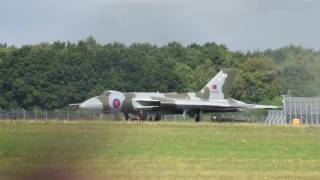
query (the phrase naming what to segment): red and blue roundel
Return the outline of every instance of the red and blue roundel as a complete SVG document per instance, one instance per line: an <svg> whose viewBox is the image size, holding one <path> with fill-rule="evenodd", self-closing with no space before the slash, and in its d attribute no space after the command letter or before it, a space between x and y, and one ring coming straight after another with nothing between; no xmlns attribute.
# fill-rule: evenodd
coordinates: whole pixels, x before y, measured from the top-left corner
<svg viewBox="0 0 320 180"><path fill-rule="evenodd" d="M116 98L116 99L113 100L113 107L115 108L119 108L121 104L120 100Z"/></svg>
<svg viewBox="0 0 320 180"><path fill-rule="evenodd" d="M211 87L211 91L217 91L217 85L215 84L214 83Z"/></svg>

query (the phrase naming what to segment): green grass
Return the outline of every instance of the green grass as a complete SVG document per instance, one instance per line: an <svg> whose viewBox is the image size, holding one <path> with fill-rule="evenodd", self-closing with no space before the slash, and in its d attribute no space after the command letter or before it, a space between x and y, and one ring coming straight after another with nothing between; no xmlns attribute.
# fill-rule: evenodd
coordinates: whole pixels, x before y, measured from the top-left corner
<svg viewBox="0 0 320 180"><path fill-rule="evenodd" d="M320 127L312 126L276 126L252 124L223 124L183 122L138 123L91 121L82 122L44 121L0 121L0 179L34 179L38 177L41 179L93 179L238 179L320 179Z"/></svg>

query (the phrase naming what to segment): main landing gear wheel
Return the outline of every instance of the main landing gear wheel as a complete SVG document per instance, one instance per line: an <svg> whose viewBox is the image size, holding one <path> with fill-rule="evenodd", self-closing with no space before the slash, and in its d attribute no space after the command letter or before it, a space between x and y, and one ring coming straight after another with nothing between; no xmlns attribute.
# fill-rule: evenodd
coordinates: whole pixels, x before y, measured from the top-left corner
<svg viewBox="0 0 320 180"><path fill-rule="evenodd" d="M161 114L160 113L156 113L155 117L155 121L160 121L161 119Z"/></svg>
<svg viewBox="0 0 320 180"><path fill-rule="evenodd" d="M195 122L200 122L200 121L202 118L202 112L200 111L201 112L197 112L194 114L194 118Z"/></svg>
<svg viewBox="0 0 320 180"><path fill-rule="evenodd" d="M137 117L138 121L145 121L147 118L147 113L146 113L142 111L137 113Z"/></svg>

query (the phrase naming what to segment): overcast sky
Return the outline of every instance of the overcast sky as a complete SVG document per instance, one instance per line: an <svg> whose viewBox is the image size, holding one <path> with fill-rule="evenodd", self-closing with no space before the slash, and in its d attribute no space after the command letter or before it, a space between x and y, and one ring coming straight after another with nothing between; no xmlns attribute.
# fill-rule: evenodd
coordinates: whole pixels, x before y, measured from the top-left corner
<svg viewBox="0 0 320 180"><path fill-rule="evenodd" d="M58 40L65 41L69 40L74 42L92 35L99 43L107 43L116 41L128 44L135 42L146 42L161 45L174 41L180 42L185 45L195 42L201 44L207 42L215 42L224 44L232 50L262 50L268 48L278 48L292 43L302 45L309 48L320 49L320 0L0 0L0 43L6 43L16 45L44 42L50 42Z"/></svg>

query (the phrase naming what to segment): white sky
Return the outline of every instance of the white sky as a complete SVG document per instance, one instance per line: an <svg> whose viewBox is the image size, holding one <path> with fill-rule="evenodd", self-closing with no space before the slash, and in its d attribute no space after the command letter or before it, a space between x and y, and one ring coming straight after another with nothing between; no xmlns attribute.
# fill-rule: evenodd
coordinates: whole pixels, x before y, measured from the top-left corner
<svg viewBox="0 0 320 180"><path fill-rule="evenodd" d="M309 48L320 49L320 0L0 0L0 43L5 43L17 45L44 42L50 42L58 40L65 41L77 41L92 35L99 43L107 43L116 41L128 44L135 42L148 42L154 44L163 45L169 42L177 41L186 45L195 42L201 44L207 42L215 42L225 44L232 50L262 50L268 48L276 48L291 44L299 44Z"/></svg>

